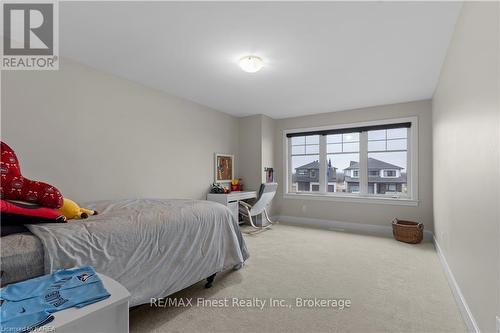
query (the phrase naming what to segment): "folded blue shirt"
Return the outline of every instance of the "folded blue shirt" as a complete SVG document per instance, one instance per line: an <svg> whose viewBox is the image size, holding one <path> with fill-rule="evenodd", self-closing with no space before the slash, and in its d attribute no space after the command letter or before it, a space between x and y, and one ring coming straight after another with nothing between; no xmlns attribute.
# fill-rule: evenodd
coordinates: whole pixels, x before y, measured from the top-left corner
<svg viewBox="0 0 500 333"><path fill-rule="evenodd" d="M13 327L18 327L20 332L27 327L37 327L37 322L42 322L46 323L49 319L52 313L71 307L82 307L104 299L110 296L92 267L86 266L84 267L62 270L37 278L6 286L0 290L0 297L1 301L0 310L0 328L4 330L9 327L11 332Z"/></svg>

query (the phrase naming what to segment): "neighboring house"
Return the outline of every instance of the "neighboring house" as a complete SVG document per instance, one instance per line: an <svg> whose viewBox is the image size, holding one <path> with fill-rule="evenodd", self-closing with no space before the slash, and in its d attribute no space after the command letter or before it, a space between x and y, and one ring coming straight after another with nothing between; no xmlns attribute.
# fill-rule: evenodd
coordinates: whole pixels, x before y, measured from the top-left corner
<svg viewBox="0 0 500 333"><path fill-rule="evenodd" d="M368 158L368 193L375 194L387 194L399 192L406 192L406 185L407 179L406 174L402 172L403 168L389 163L372 158ZM346 192L353 193L359 193L359 163L351 160L349 168L344 169L346 189Z"/></svg>
<svg viewBox="0 0 500 333"><path fill-rule="evenodd" d="M297 186L296 191L319 191L319 162L320 161L316 160L310 163L299 167L295 169L296 171L292 180L293 184ZM337 187L336 180L337 180L336 173L336 168L331 166L331 161L329 161L327 166L328 178L328 192L335 192Z"/></svg>

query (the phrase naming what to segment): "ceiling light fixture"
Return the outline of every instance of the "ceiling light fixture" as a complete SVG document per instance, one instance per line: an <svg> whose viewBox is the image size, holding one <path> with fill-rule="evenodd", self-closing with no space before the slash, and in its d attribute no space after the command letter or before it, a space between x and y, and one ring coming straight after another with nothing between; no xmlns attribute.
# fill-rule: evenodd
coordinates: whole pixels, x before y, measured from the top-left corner
<svg viewBox="0 0 500 333"><path fill-rule="evenodd" d="M249 55L244 57L239 60L239 65L242 70L248 73L254 73L260 70L264 65L263 61L260 57L251 55Z"/></svg>

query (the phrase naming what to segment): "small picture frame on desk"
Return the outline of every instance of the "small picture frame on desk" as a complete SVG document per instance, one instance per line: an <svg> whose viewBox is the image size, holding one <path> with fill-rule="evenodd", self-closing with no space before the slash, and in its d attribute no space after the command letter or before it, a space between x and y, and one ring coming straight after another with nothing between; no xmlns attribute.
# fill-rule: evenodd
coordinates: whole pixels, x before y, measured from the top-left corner
<svg viewBox="0 0 500 333"><path fill-rule="evenodd" d="M233 178L234 180L234 155L229 154L215 153L215 183L230 183Z"/></svg>

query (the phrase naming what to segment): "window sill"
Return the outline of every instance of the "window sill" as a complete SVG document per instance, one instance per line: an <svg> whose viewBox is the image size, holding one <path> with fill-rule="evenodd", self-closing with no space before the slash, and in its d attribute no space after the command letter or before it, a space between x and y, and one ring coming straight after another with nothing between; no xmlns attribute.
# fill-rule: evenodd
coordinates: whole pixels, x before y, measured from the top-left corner
<svg viewBox="0 0 500 333"><path fill-rule="evenodd" d="M323 201L329 201L348 202L353 203L376 204L396 205L403 206L418 206L419 202L418 200L409 199L403 198L392 198L369 196L356 196L327 194L323 194L295 193L284 193L284 199L316 200Z"/></svg>

